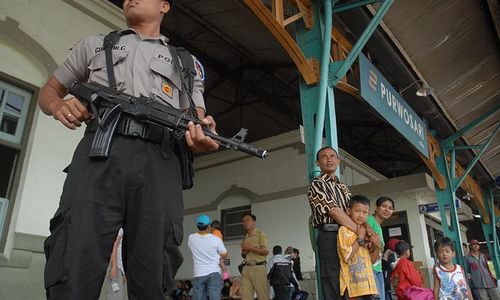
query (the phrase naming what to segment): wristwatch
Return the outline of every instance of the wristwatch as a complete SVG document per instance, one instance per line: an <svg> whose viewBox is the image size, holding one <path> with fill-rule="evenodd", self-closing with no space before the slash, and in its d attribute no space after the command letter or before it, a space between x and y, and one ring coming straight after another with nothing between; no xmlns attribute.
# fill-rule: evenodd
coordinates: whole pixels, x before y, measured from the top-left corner
<svg viewBox="0 0 500 300"><path fill-rule="evenodd" d="M356 238L358 239L356 240L360 246L365 246L366 243L364 239L360 238Z"/></svg>

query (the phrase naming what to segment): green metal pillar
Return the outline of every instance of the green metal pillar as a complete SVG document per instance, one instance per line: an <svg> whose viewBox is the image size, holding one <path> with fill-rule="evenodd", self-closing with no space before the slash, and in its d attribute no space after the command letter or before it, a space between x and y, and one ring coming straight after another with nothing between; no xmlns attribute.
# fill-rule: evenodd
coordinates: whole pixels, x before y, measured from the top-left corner
<svg viewBox="0 0 500 300"><path fill-rule="evenodd" d="M308 172L309 181L319 174L319 169L315 163L315 156L317 152L323 145L323 138L326 137L327 144L338 151L337 130L336 122L334 88L340 79L344 77L356 59L369 38L373 33L390 6L394 0L362 1L357 1L344 5L335 6L338 0L312 0L314 26L310 31L300 22L296 23L296 42L306 57L316 59L321 65L320 82L318 86L309 86L301 79L300 84L301 103ZM334 11L340 12L361 7L376 2L381 2L381 6L353 48L351 52L344 61L330 63L332 20ZM321 285L319 260L316 254L316 266L318 299L323 300ZM317 230L310 227L310 236L313 249L316 253L316 244ZM339 169L336 174L339 175Z"/></svg>
<svg viewBox="0 0 500 300"><path fill-rule="evenodd" d="M456 252L456 259L459 264L463 265L463 253L462 242L460 233L460 229L457 212L455 205L455 197L456 188L453 188L455 179L454 172L455 159L453 154L452 164L453 169L449 168L446 159L446 153L444 148L441 144L440 156L436 158L436 165L440 173L443 174L446 180L447 186L445 190L441 190L436 186L436 193L444 236L448 237L454 241ZM450 224L448 224L447 216L445 206L450 206Z"/></svg>
<svg viewBox="0 0 500 300"><path fill-rule="evenodd" d="M496 226L498 219L495 213L493 192L491 188L484 193L485 206L486 212L489 216L490 220L490 224L484 224L484 217L481 218L481 222L488 248L494 267L497 277L500 275L500 265L498 237L497 235Z"/></svg>
<svg viewBox="0 0 500 300"><path fill-rule="evenodd" d="M445 177L447 185L446 190L441 190L436 186L436 194L441 217L444 235L450 238L454 241L457 254L456 259L458 263L463 264L463 255L462 242L460 232L460 226L455 204L455 193L475 165L494 139L497 134L500 130L500 123L495 129L485 143L481 145L461 146L455 146L454 142L466 133L500 110L500 103L446 139L440 142L440 156L436 157L436 165L440 173ZM465 149L479 149L479 152L465 169L464 172L460 178L456 178L455 170L456 160L456 151ZM450 206L450 224L448 224L445 205ZM448 165L447 157L449 153L450 157L450 162ZM491 220L495 223L495 217Z"/></svg>

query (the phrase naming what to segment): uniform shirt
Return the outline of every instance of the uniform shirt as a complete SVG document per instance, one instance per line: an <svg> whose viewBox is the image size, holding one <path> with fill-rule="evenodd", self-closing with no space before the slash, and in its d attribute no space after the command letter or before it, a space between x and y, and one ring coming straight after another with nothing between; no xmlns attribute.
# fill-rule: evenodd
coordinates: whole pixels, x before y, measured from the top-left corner
<svg viewBox="0 0 500 300"><path fill-rule="evenodd" d="M112 55L117 86L118 90L134 96L150 97L163 104L168 103L176 108L185 109L189 107L189 100L185 91L182 87L180 73L173 64L172 56L167 45L168 39L162 35L157 38L142 37L132 29L121 30L122 35L118 41L112 49ZM103 42L105 35L99 35L85 37L73 47L62 64L53 74L56 78L67 90L75 80L82 82L94 82L108 86L108 79ZM203 97L203 89L204 71L202 66L197 59L193 56L196 73L192 95L193 100L196 107L205 108Z"/></svg>
<svg viewBox="0 0 500 300"><path fill-rule="evenodd" d="M401 300L408 299L403 295L406 289L412 286L423 287L421 276L411 261L406 258L400 258L397 262L391 275L391 280L393 285L396 289L397 298Z"/></svg>
<svg viewBox="0 0 500 300"><path fill-rule="evenodd" d="M340 291L341 295L344 295L347 289L349 297L357 297L367 295L374 295L378 294L378 290L372 268L369 250L365 247L359 246L356 254L352 254L352 245L357 239L357 235L344 226L341 226L338 233L337 243L337 247L340 260L341 271L340 274Z"/></svg>
<svg viewBox="0 0 500 300"><path fill-rule="evenodd" d="M192 252L194 264L194 277L199 277L208 275L216 272L220 273L221 270L219 264L221 254L228 253L221 239L211 234L204 234L194 233L189 236L188 241L188 246Z"/></svg>
<svg viewBox="0 0 500 300"><path fill-rule="evenodd" d="M438 279L440 283L439 296L439 300L469 300L468 295L468 289L466 281L465 273L460 265L455 264L452 270L448 270L440 265L434 267L434 274Z"/></svg>
<svg viewBox="0 0 500 300"><path fill-rule="evenodd" d="M310 185L308 192L308 197L313 217L313 226L318 227L324 224L332 224L336 223L333 218L329 217L328 212L332 209L336 207L340 208L345 211L349 206L349 201L351 194L349 190L345 184L341 183L337 177L333 178L329 175L322 172L318 177L314 178Z"/></svg>
<svg viewBox="0 0 500 300"><path fill-rule="evenodd" d="M471 275L471 283L474 288L495 288L495 283L487 262L486 258L481 252L478 258L477 258L471 254L466 256L465 257L466 266L467 270Z"/></svg>
<svg viewBox="0 0 500 300"><path fill-rule="evenodd" d="M250 242L249 243L253 246L262 249L268 249L268 239L265 233L264 233L259 230L255 229L252 235L251 236L247 234L246 235L244 241ZM251 251L245 256L244 262L249 263L247 262L254 263L259 262L266 261L266 256L263 256Z"/></svg>
<svg viewBox="0 0 500 300"><path fill-rule="evenodd" d="M382 272L382 262L381 264L382 250L384 249L385 245L383 238L383 234L381 226L380 226L373 215L369 215L367 219L366 223L371 226L371 227L378 236L380 240L381 245L380 250L380 256L378 260L373 264L372 265L372 269L376 272Z"/></svg>

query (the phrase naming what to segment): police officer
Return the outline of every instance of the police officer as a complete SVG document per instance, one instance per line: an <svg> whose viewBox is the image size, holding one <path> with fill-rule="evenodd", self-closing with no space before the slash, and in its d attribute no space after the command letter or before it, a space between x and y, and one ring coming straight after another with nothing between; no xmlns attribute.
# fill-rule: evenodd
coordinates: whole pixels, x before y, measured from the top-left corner
<svg viewBox="0 0 500 300"><path fill-rule="evenodd" d="M100 160L90 159L88 153L97 127L85 105L77 98L64 99L72 82L76 80L83 82L92 81L108 86L108 73L103 45L104 36L89 36L80 41L70 52L63 63L54 73L40 91L38 103L44 113L51 115L69 129L75 129L87 121L86 132L75 151L64 186L58 209L50 223L51 234L44 243L47 260L45 271L45 286L48 299L98 299L116 235L120 227L124 228L123 254L125 267L128 277L128 299L164 299L164 292L171 287L175 274L183 260L178 247L182 240L183 207L180 162L172 148L174 138L167 130L155 128L136 121L133 133L128 125L132 120L122 116L117 126L108 158ZM136 96L145 96L183 110L191 107L178 70L174 65L167 38L160 34L160 26L163 17L173 5L173 0L124 0L123 10L129 28L121 31L119 39L112 48L113 67L118 90ZM196 73L192 90L192 102L200 119L215 132L215 121L209 116L205 116L204 101L202 97L204 73L202 65L194 58L193 67ZM195 152L217 150L218 144L203 134L201 126L190 123L185 135L187 145Z"/></svg>

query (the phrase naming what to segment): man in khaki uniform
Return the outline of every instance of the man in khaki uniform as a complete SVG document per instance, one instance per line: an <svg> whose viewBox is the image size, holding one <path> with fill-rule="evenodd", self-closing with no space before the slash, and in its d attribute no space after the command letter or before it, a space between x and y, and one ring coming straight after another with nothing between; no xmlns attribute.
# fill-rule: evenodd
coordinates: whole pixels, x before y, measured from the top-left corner
<svg viewBox="0 0 500 300"><path fill-rule="evenodd" d="M254 300L254 289L257 294L259 300L265 300L269 299L269 288L267 278L266 266L267 256L269 254L268 247L268 240L266 234L255 228L256 222L256 216L248 213L243 216L242 224L246 232L245 238L241 245L242 256L244 259L244 267L242 271L242 280L241 284L242 300Z"/></svg>

